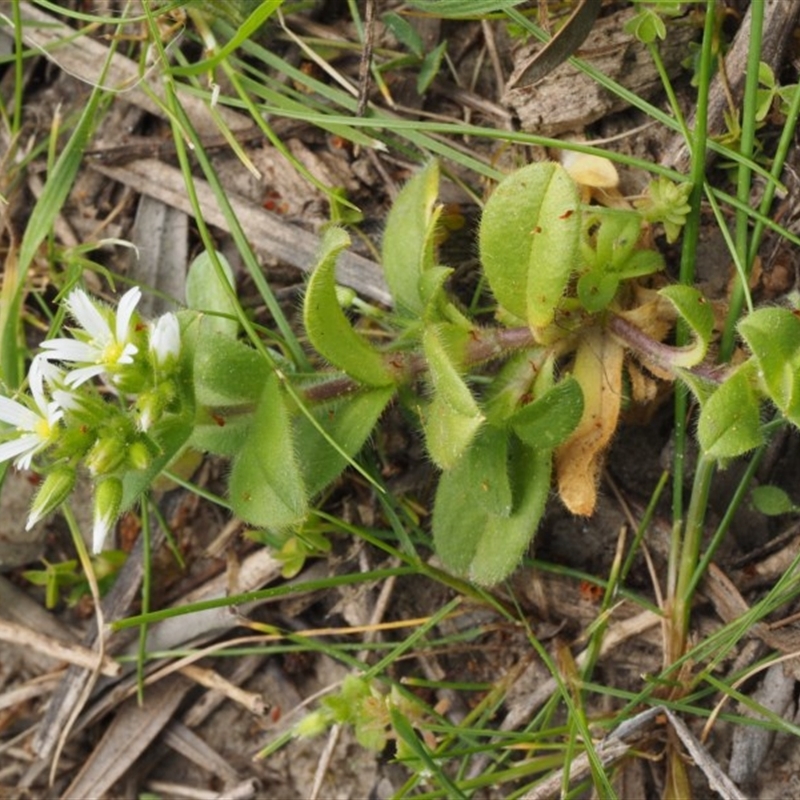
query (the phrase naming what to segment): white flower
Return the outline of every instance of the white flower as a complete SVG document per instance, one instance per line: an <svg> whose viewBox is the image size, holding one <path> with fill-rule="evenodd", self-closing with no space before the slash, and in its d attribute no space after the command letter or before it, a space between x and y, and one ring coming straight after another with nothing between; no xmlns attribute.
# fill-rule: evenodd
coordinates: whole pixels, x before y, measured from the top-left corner
<svg viewBox="0 0 800 800"><path fill-rule="evenodd" d="M34 455L47 447L52 441L58 423L64 414L55 401L48 401L44 392L43 382L46 360L41 354L33 359L29 372L29 386L35 408L31 408L19 402L0 396L0 420L15 427L20 435L0 444L0 462L15 458L15 466L21 469L29 469Z"/></svg>
<svg viewBox="0 0 800 800"><path fill-rule="evenodd" d="M177 359L180 353L181 342L180 337L180 327L177 317L172 313L165 313L150 325L150 337L149 346L152 353L157 367L163 367L173 360Z"/></svg>
<svg viewBox="0 0 800 800"><path fill-rule="evenodd" d="M136 286L124 294L120 300L113 329L106 317L82 289L72 290L65 303L71 315L83 329L86 335L84 339L57 338L43 342L42 347L49 352L48 358L65 362L84 365L70 371L65 378L68 386L77 387L94 377L106 373L119 365L131 364L138 349L129 339L132 315L141 297L141 292Z"/></svg>

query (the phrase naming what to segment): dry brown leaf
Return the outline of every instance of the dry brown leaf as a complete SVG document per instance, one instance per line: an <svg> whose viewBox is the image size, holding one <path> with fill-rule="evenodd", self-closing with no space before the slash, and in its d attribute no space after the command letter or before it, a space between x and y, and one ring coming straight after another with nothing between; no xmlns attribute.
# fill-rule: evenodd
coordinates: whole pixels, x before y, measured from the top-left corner
<svg viewBox="0 0 800 800"><path fill-rule="evenodd" d="M617 428L622 398L622 369L624 350L609 334L596 328L587 334L577 351L572 374L579 380L584 396L584 412L578 426L569 439L556 450L555 462L559 491L562 500L571 513L588 516L594 512L597 496L597 483L605 450Z"/></svg>

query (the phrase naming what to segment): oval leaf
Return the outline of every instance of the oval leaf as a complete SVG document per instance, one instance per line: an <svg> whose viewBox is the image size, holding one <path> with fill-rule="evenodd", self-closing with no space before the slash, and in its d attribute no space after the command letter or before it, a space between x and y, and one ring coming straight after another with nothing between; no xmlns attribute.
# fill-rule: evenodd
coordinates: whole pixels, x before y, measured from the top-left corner
<svg viewBox="0 0 800 800"><path fill-rule="evenodd" d="M515 569L528 547L543 513L550 487L551 453L545 450L534 450L517 441L511 443L506 473L512 496L511 514L493 514L486 504L474 500L486 493L483 484L486 475L482 461L485 454L480 447L470 448L455 468L443 473L437 490L432 523L435 547L445 566L458 574L464 574L477 583L491 585L503 580Z"/></svg>
<svg viewBox="0 0 800 800"><path fill-rule="evenodd" d="M698 437L701 448L707 456L716 459L723 459L737 457L759 446L764 441L761 428L759 403L750 381L748 364L731 375L703 405L698 424Z"/></svg>
<svg viewBox="0 0 800 800"><path fill-rule="evenodd" d="M425 410L423 424L428 452L434 462L442 469L450 469L468 448L483 422L483 416L479 414L463 414L456 410L437 394Z"/></svg>
<svg viewBox="0 0 800 800"><path fill-rule="evenodd" d="M229 481L229 495L233 512L248 523L269 528L282 528L301 522L307 511L307 496L301 472L295 454L290 417L278 378L273 372L267 380L257 407L249 435L242 450L234 461Z"/></svg>
<svg viewBox="0 0 800 800"><path fill-rule="evenodd" d="M800 321L791 310L783 308L765 308L748 315L739 325L739 331L756 359L763 384L770 398L794 425L800 425Z"/></svg>
<svg viewBox="0 0 800 800"><path fill-rule="evenodd" d="M779 487L771 485L762 485L754 488L751 493L751 501L756 510L765 515L770 516L776 516L795 512L798 510L787 493Z"/></svg>
<svg viewBox="0 0 800 800"><path fill-rule="evenodd" d="M435 393L449 406L460 414L468 416L478 416L480 412L476 401L467 385L459 373L457 366L457 357L453 352L456 343L451 343L448 348L448 334L461 334L466 337L467 333L438 325L428 325L423 332L423 347Z"/></svg>
<svg viewBox="0 0 800 800"><path fill-rule="evenodd" d="M188 307L209 314L207 326L222 335L233 337L237 335L239 328L236 305L230 290L235 285L233 271L223 254L215 253L222 270L222 277L208 253L204 251L194 259L189 268L186 280L186 298ZM229 286L222 284L223 277Z"/></svg>
<svg viewBox="0 0 800 800"><path fill-rule="evenodd" d="M393 377L382 355L354 330L339 304L336 292L335 275L335 266L338 254L351 243L348 234L340 228L330 228L323 237L320 260L309 282L304 301L304 324L310 341L317 351L334 366L342 370L356 380L371 386L385 386L393 383Z"/></svg>
<svg viewBox="0 0 800 800"><path fill-rule="evenodd" d="M551 322L577 261L580 237L580 220L578 191L575 183L560 165L553 163L534 163L513 173L500 183L486 204L480 226L480 254L487 280L499 304L519 318L526 319L531 327L544 327Z"/></svg>
<svg viewBox="0 0 800 800"><path fill-rule="evenodd" d="M589 313L596 313L607 307L613 300L619 286L619 279L617 275L611 272L604 272L596 270L581 275L577 283L577 291L580 302Z"/></svg>
<svg viewBox="0 0 800 800"><path fill-rule="evenodd" d="M526 444L539 449L551 449L562 443L574 431L581 419L583 412L583 395L579 383L572 376L568 376L538 398L520 409L511 419L511 424L514 431Z"/></svg>
<svg viewBox="0 0 800 800"><path fill-rule="evenodd" d="M382 247L382 261L386 279L398 311L407 316L416 317L421 313L423 306L419 290L420 278L426 267L434 265L425 263L432 254L435 216L434 205L438 195L439 181L439 170L437 161L432 161L403 187L392 206L387 218Z"/></svg>
<svg viewBox="0 0 800 800"><path fill-rule="evenodd" d="M193 367L195 396L198 404L209 406L231 406L247 403L254 403L260 395L265 382L271 373L271 369L262 355L248 345L221 332L216 324L206 325L213 320L204 316L197 327Z"/></svg>
<svg viewBox="0 0 800 800"><path fill-rule="evenodd" d="M294 428L294 441L298 452L303 454L301 469L308 494L313 497L338 476L347 465L347 457L354 457L366 441L394 392L392 387L366 390L335 404L327 404L313 408L312 413L323 429L342 451L337 451L304 414L297 415Z"/></svg>

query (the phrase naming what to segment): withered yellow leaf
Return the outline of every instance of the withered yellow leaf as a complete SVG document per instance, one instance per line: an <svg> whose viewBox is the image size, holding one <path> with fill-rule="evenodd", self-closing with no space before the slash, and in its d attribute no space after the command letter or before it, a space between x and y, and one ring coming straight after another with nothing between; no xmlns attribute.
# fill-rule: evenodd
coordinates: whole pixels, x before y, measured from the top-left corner
<svg viewBox="0 0 800 800"><path fill-rule="evenodd" d="M592 514L596 505L598 477L602 466L604 453L617 427L622 399L622 371L624 348L608 334L599 328L587 332L576 353L572 374L579 381L584 397L584 410L581 420L569 439L555 451L555 464L559 493L563 502L572 513L587 516Z"/></svg>

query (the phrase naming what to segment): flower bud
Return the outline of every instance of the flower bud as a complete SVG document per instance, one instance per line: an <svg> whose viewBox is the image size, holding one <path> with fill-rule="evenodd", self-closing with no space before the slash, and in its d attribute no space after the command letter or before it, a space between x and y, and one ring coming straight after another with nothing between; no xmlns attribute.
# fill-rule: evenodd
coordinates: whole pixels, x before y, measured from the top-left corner
<svg viewBox="0 0 800 800"><path fill-rule="evenodd" d="M140 470L146 469L152 461L152 457L149 449L144 441L135 441L129 446L127 455L129 464L133 469Z"/></svg>
<svg viewBox="0 0 800 800"><path fill-rule="evenodd" d="M92 447L86 457L85 463L92 476L103 476L115 471L121 467L126 457L126 444L118 437L105 435L100 437Z"/></svg>
<svg viewBox="0 0 800 800"><path fill-rule="evenodd" d="M172 381L165 381L156 387L140 394L136 403L136 410L138 417L138 427L140 431L147 431L159 421L173 397L174 393L174 387Z"/></svg>
<svg viewBox="0 0 800 800"><path fill-rule="evenodd" d="M172 312L163 315L150 325L150 340L149 345L156 369L163 369L172 367L179 357L181 344L179 323L177 317Z"/></svg>
<svg viewBox="0 0 800 800"><path fill-rule="evenodd" d="M43 481L33 501L26 526L26 531L30 529L43 518L57 509L67 498L74 488L76 480L76 473L73 467L61 466L55 468Z"/></svg>
<svg viewBox="0 0 800 800"><path fill-rule="evenodd" d="M105 539L115 523L119 514L122 500L123 490L122 483L118 478L112 477L101 481L95 486L94 503L94 515L92 548L94 554L101 552Z"/></svg>

